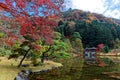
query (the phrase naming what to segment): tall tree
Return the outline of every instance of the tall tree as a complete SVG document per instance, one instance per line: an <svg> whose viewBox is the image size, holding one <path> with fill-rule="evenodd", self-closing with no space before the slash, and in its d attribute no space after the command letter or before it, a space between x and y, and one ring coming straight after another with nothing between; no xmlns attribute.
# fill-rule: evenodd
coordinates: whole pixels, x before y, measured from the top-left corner
<svg viewBox="0 0 120 80"><path fill-rule="evenodd" d="M68 50L72 48L71 47L68 40L66 39L63 40L65 41L61 40L61 36L62 36L59 32L55 32L54 35L55 35L54 38L54 45L52 45L51 50L51 54L53 57L60 58L69 58L70 56L69 51L71 50Z"/></svg>
<svg viewBox="0 0 120 80"><path fill-rule="evenodd" d="M86 28L83 34L82 38L84 45L89 45L87 46L83 46L86 47L95 47L99 44L101 44L101 43L110 46L108 47L112 47L111 41L113 40L112 34L109 28L98 25L96 26L90 26L86 27Z"/></svg>
<svg viewBox="0 0 120 80"><path fill-rule="evenodd" d="M81 38L82 39L79 33L80 32L74 32L73 36L72 34L72 40L71 38L72 42L72 45L74 49L74 52L77 53L82 53L83 51L83 47L82 42Z"/></svg>
<svg viewBox="0 0 120 80"><path fill-rule="evenodd" d="M34 43L39 40L43 40L45 44L53 44L52 38L53 36L53 31L56 25L56 23L55 18L59 18L57 16L61 15L60 14L60 10L62 6L64 0L0 0L0 11L4 12L3 13L2 15L4 19L9 20L14 20L15 24L10 27L13 29L18 29L18 25L19 25L19 29L18 34L22 36L23 38L20 37L20 39L24 39L23 40L28 42L29 49L26 52L21 62L19 63L21 64L25 57L32 48L36 49L36 45L38 49L38 46ZM18 38L16 34L10 31L7 31L8 37L8 38L13 37L11 38L15 37ZM9 40L9 43L15 42L16 38L15 40ZM2 27L1 28L4 30ZM20 65L19 66L20 68Z"/></svg>

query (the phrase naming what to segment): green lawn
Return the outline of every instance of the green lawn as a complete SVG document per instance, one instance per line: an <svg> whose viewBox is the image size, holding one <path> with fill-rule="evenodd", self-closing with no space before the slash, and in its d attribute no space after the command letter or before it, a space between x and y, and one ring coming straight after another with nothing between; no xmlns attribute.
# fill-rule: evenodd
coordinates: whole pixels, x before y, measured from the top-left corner
<svg viewBox="0 0 120 80"><path fill-rule="evenodd" d="M53 67L63 66L62 65L62 64L51 61L45 61L44 65L35 67L34 68L31 64L29 67L25 68L21 67L22 68L17 68L17 66L20 60L17 60L17 61L13 59L9 60L8 59L4 57L0 57L0 80L14 80L14 78L17 74L17 73L23 69L30 69L35 72L35 71L39 71L43 69L49 69ZM24 61L23 65L25 63L29 63L29 64L32 62L28 61Z"/></svg>

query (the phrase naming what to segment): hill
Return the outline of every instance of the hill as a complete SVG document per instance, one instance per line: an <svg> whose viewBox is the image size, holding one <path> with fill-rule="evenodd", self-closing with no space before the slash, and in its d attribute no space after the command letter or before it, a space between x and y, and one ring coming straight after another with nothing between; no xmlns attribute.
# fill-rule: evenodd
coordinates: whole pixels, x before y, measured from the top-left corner
<svg viewBox="0 0 120 80"><path fill-rule="evenodd" d="M95 13L87 12L81 10L75 9L74 10L70 9L68 11L64 12L63 13L63 18L66 20L72 20L77 21L75 20L80 20L88 22L88 23L94 21L92 20L96 21L95 20L99 22L107 23L112 24L116 24L120 23L120 20L118 19L106 17L104 15Z"/></svg>
<svg viewBox="0 0 120 80"><path fill-rule="evenodd" d="M100 44L104 44L104 45L109 47L110 48L115 48L116 46L116 40L119 40L120 38L120 20L112 18L106 17L101 14L93 13L75 9L74 10L70 9L67 11L62 13L62 15L61 19L58 23L58 27L59 26L57 30L58 31L62 34L63 34L63 36L71 38L71 37L74 33L75 32L79 32L79 34L80 34L82 38L82 42L85 48L86 47L96 47Z"/></svg>

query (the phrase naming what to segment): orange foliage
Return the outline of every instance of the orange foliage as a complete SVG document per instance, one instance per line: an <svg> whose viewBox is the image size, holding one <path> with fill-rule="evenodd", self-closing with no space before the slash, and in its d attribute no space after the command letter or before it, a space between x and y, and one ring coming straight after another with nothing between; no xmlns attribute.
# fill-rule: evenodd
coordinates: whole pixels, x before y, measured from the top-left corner
<svg viewBox="0 0 120 80"><path fill-rule="evenodd" d="M1 2L0 3L0 10L6 9L8 12L8 8L7 5Z"/></svg>
<svg viewBox="0 0 120 80"><path fill-rule="evenodd" d="M99 62L98 66L103 67L107 66L106 65L105 63L100 61L100 64Z"/></svg>
<svg viewBox="0 0 120 80"><path fill-rule="evenodd" d="M20 27L20 30L17 32L23 36L29 35L30 38L32 42L33 42L37 40L44 39L47 44L53 44L52 37L53 39L53 31L56 26L57 25L55 20L58 19L58 18L60 14L60 10L62 6L64 0L56 0L58 1L54 0L6 0L3 2L4 1L0 1L0 10L5 10L3 11L9 12L12 17L11 21L15 23L12 23L15 25L17 29L18 23ZM3 15L4 19L8 19L6 20L10 21L10 17L5 15L4 13ZM12 40L6 40L7 42L11 44L10 41ZM14 29L15 27L12 26L9 28ZM12 35L14 34L16 36L11 36L13 37L17 36L16 35L14 32ZM5 32L7 33L6 30ZM13 39L15 40L14 37ZM8 37L10 37L9 35ZM36 48L38 48L37 46ZM11 22L10 23L12 24Z"/></svg>

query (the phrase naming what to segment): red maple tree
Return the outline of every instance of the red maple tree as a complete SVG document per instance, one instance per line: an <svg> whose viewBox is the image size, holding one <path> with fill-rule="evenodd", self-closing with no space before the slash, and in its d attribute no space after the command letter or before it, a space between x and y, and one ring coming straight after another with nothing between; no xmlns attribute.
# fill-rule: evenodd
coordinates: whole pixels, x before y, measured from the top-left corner
<svg viewBox="0 0 120 80"><path fill-rule="evenodd" d="M104 47L105 45L101 43L102 44L98 44L97 49L97 51L101 51Z"/></svg>
<svg viewBox="0 0 120 80"><path fill-rule="evenodd" d="M65 0L0 0L0 11L4 12L1 14L3 19L6 20L10 21L12 26L11 28L14 29L18 29L18 25L19 25L19 29L18 34L15 34L10 31L5 31L8 36L9 39L6 39L6 42L11 45L13 45L17 37L18 39L19 37L17 36L23 36L23 38L21 38L19 39L23 39L24 37L24 41L29 37L30 42L30 47L34 46L32 44L31 46L32 42L39 40L44 40L46 44L53 44L53 40L52 42L54 28L56 27L56 23L55 19L59 17L60 13L60 10L64 1ZM3 27L1 28L5 30L7 28L3 28ZM26 56L24 56L23 61L25 57ZM29 51L28 49L27 53Z"/></svg>

